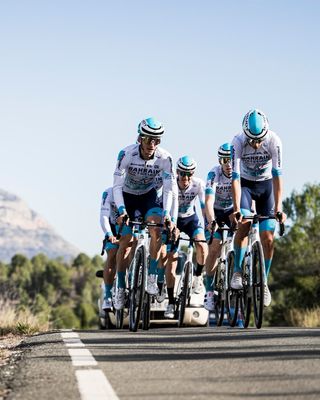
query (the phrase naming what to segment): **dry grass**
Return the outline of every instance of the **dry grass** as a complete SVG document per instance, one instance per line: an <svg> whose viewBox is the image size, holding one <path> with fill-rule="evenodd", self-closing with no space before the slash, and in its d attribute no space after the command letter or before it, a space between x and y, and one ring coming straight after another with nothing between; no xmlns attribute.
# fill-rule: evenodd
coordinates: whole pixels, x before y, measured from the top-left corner
<svg viewBox="0 0 320 400"><path fill-rule="evenodd" d="M10 300L6 299L0 298L0 336L2 336L11 333L20 335L27 334L27 335L48 330L49 328L49 323L40 323L37 316L32 314L30 310L26 309L21 311L14 302Z"/></svg>
<svg viewBox="0 0 320 400"><path fill-rule="evenodd" d="M289 324L295 326L307 328L311 328L320 327L320 307L314 307L316 308L301 310L303 309L291 309L289 313Z"/></svg>

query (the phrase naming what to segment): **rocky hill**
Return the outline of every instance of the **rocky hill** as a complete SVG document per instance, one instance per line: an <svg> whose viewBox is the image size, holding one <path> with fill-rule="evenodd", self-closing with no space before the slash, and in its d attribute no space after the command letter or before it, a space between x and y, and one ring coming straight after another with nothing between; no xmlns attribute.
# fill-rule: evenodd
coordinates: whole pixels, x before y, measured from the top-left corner
<svg viewBox="0 0 320 400"><path fill-rule="evenodd" d="M44 253L50 258L62 257L68 260L79 254L80 251L57 234L54 230L42 217L32 210L17 196L0 189L0 261L9 262L12 256L18 253L22 254L30 258L39 253Z"/></svg>

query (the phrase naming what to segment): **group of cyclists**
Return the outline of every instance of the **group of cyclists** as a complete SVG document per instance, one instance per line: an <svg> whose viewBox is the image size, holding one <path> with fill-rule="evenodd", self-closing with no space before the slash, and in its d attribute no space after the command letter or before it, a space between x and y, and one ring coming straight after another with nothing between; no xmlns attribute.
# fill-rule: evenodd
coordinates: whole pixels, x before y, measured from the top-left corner
<svg viewBox="0 0 320 400"><path fill-rule="evenodd" d="M242 132L235 136L232 141L222 144L218 150L218 163L209 171L206 182L194 175L198 164L188 155L179 158L175 167L170 153L159 146L165 132L162 123L153 118L147 118L139 123L137 141L120 151L115 168L113 185L104 192L102 198L100 220L105 236L104 245L107 255L104 271L105 294L102 308L107 311L113 307L118 310L124 308L126 295L126 272L132 259L136 242L130 222L139 217L148 222L163 224L173 237L178 237L181 231L196 242L196 264L194 274L193 289L194 293L203 293L203 268L206 272L204 302L204 307L209 311L214 311L214 278L216 261L220 254L222 234L220 227L224 224L236 230L234 240L235 262L231 285L234 290L242 289L242 275L241 265L245 254L250 222L242 217L255 213L271 217L262 221L259 226L260 234L265 260L265 272L264 305L269 306L271 302L271 296L267 283L274 250L274 237L276 221L285 222L286 216L282 210L282 146L280 138L269 127L268 120L264 113L257 109L252 109L245 115L242 125ZM164 314L166 318L173 319L175 308L174 290L178 253L178 246L166 246L163 241L160 227L150 227L150 255L146 291L160 302L168 295L168 304ZM197 214L196 203L198 197L202 214L200 218ZM116 237L121 226L121 236ZM116 277L116 288L112 288Z"/></svg>

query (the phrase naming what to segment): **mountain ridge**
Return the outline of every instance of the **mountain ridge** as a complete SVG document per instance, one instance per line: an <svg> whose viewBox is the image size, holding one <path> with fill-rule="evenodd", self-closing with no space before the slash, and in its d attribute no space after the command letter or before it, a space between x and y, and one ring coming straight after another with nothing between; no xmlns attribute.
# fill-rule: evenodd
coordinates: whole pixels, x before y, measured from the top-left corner
<svg viewBox="0 0 320 400"><path fill-rule="evenodd" d="M31 258L38 253L42 253L51 258L63 257L66 261L75 257L80 251L73 245L68 242L55 232L54 228L41 216L35 211L29 208L27 204L20 198L16 195L8 192L0 188L0 260L6 262L10 261L15 254L19 253Z"/></svg>

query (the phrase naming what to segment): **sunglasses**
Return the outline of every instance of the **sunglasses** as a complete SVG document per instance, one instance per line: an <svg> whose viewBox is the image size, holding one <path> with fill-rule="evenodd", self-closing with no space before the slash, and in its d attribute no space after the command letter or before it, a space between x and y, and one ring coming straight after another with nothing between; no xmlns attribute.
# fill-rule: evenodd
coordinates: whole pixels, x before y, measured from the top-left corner
<svg viewBox="0 0 320 400"><path fill-rule="evenodd" d="M264 141L264 137L263 139L249 139L248 142L250 145L257 144L259 144L263 142Z"/></svg>
<svg viewBox="0 0 320 400"><path fill-rule="evenodd" d="M161 139L155 137L149 136L141 136L141 139L145 144L149 144L147 145L154 143L152 144L159 145L161 141Z"/></svg>
<svg viewBox="0 0 320 400"><path fill-rule="evenodd" d="M194 173L195 172L182 171L178 170L178 174L182 177L191 177Z"/></svg>
<svg viewBox="0 0 320 400"><path fill-rule="evenodd" d="M220 164L224 165L229 163L230 165L231 161L231 158L227 157L222 157L224 158L219 158L219 160Z"/></svg>

